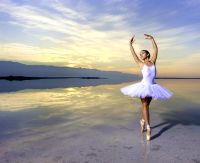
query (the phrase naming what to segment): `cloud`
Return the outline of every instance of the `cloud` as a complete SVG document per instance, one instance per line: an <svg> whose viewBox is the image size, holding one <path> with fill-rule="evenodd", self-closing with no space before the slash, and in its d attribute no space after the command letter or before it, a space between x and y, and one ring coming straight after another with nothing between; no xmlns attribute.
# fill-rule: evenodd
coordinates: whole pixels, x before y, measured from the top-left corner
<svg viewBox="0 0 200 163"><path fill-rule="evenodd" d="M180 26L166 26L166 24L160 23L157 18L162 18L162 14L158 13L162 8L156 12L156 17L148 17L144 20L140 16L145 13L141 9L142 2L137 0L131 1L126 0L124 1L120 0L98 1L92 4L92 1L86 1L82 0L76 1L48 0L43 0L37 4L23 3L20 4L16 1L6 0L2 0L0 4L0 13L6 13L10 17L5 22L12 26L17 26L35 36L35 40L36 44L32 43L14 41L1 44L1 59L12 59L30 61L35 62L54 63L62 62L62 64L66 63L78 67L97 66L93 68L100 68L111 69L116 65L116 69L120 69L119 66L124 70L130 71L133 62L128 43L130 38L134 33L136 36L136 42L134 46L137 53L144 48L151 50L152 48L151 42L144 39L144 33L151 34L155 36L159 49L159 59L161 63L165 60L170 61L171 58L178 60L180 56L187 56L189 52L193 52L197 49L190 49L189 43L199 44L194 40L199 40L200 36L198 29L198 23ZM172 16L176 15L178 11L173 10L165 14ZM120 65L118 61L122 61ZM131 66L128 69L127 65Z"/></svg>
<svg viewBox="0 0 200 163"><path fill-rule="evenodd" d="M20 6L10 1L6 2L7 3L2 3L0 7L1 11L8 13L13 19L10 23L21 26L24 28L30 29L47 30L51 30L55 32L60 32L64 34L62 38L57 39L51 36L40 36L40 40L47 40L62 46L57 52L59 59L59 51L64 51L62 48L70 49L73 55L79 54L79 56L83 56L88 55L91 60L92 57L96 59L96 56L100 56L99 61L106 62L110 62L109 60L111 56L116 57L125 50L123 47L124 42L122 38L127 36L127 34L124 30L120 32L116 30L111 31L108 35L106 32L93 28L94 24L89 22L84 23L80 23L75 21L71 19L64 19L63 14L67 16L68 9L56 1L56 4L50 6L57 6L53 9L55 9L62 12L62 17L58 14L50 13L46 10L42 10L33 6L23 5ZM122 17L113 15L103 15L101 18L99 17L96 22L100 21L102 24L113 22L111 23L117 22L123 19ZM47 51L41 47L34 49L35 53L43 53ZM79 14L74 11L70 10L71 16L70 14L70 18ZM25 47L24 52L28 53L29 55L33 52L31 48L29 53ZM123 46L120 50L118 44ZM70 39L65 39L64 35L65 36ZM58 7L61 7L60 10ZM21 48L24 46L20 46Z"/></svg>

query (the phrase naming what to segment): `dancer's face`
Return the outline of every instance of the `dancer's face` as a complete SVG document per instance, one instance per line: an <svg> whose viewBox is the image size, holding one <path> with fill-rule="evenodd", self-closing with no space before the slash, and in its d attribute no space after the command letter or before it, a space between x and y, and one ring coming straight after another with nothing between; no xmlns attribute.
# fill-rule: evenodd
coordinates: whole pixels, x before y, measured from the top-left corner
<svg viewBox="0 0 200 163"><path fill-rule="evenodd" d="M146 57L147 59L147 55L145 51L141 50L140 55L140 57L143 61Z"/></svg>

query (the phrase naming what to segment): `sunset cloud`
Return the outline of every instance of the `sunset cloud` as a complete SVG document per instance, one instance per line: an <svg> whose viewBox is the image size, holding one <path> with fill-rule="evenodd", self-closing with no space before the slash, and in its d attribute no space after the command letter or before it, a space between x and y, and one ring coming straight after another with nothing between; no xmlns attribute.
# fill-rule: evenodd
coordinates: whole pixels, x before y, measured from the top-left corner
<svg viewBox="0 0 200 163"><path fill-rule="evenodd" d="M191 54L199 55L198 45L199 46L200 33L198 29L200 25L197 17L196 6L192 5L195 1L189 3L191 4L174 1L174 7L169 2L165 4L153 3L150 4L145 0L140 1L136 0L132 1L128 0L95 1L85 1L81 0L75 1L53 0L42 0L41 2L12 0L1 0L0 5L1 28L0 35L0 60L12 60L36 64L46 64L76 67L93 68L105 70L114 70L131 73L139 73L139 69L136 69L137 65L135 64L130 52L128 44L130 38L135 34L136 38L135 47L137 54L142 49L146 48L151 51L151 42L144 39L143 33L153 34L158 44L159 50L158 64L160 68L160 74L173 74L180 73L175 71L177 66L187 66L181 60L190 58ZM166 69L168 61L172 63L173 69ZM183 11L184 7L191 11L189 16ZM190 63L196 62L195 57L191 57ZM147 9L155 7L153 11ZM188 73L194 70L192 68ZM197 64L195 68L199 68ZM167 20L164 23L163 19ZM197 72L195 75L199 75Z"/></svg>

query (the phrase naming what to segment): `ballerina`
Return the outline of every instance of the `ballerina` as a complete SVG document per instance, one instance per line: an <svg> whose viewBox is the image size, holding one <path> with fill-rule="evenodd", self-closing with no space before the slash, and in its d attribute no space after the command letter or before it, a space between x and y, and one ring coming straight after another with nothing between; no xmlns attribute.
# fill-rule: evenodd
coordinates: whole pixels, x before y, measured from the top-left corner
<svg viewBox="0 0 200 163"><path fill-rule="evenodd" d="M158 48L154 38L150 35L146 34L143 35L147 36L144 38L152 41L153 48L152 55L152 57L150 54L148 50L141 50L140 53L140 58L137 56L133 47L134 39L135 36L132 37L129 43L131 52L135 61L139 66L142 72L143 78L140 82L133 84L120 88L121 92L125 95L127 95L133 97L139 97L141 101L142 105L141 120L140 118L141 133L143 133L145 128L145 122L146 124L147 131L146 135L146 139L149 140L151 139L151 128L150 123L149 106L152 99L156 100L160 100L169 99L173 94L171 91L158 84L155 82L156 72L156 61L158 53Z"/></svg>

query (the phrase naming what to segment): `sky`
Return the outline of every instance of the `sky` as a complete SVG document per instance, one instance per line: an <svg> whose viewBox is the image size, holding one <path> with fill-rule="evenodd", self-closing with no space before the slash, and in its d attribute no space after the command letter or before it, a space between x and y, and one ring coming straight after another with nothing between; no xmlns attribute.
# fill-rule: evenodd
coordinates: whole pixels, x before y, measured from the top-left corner
<svg viewBox="0 0 200 163"><path fill-rule="evenodd" d="M149 34L153 36L158 46L158 57L156 62L157 76L168 77L200 77L200 11L200 0L171 0L167 1L155 0L39 0L0 0L0 60L13 61L34 65L49 65L93 69L97 69L107 71L117 71L135 74L141 74L140 67L136 64L130 51L129 41L134 34L135 36L135 42L133 45L137 54L144 48L152 52L152 41L145 39L144 34Z"/></svg>

